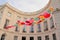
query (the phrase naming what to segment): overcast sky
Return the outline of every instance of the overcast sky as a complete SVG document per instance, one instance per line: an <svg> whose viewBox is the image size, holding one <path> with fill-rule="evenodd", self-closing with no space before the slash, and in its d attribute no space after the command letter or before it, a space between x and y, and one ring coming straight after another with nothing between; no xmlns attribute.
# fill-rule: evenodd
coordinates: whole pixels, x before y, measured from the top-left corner
<svg viewBox="0 0 60 40"><path fill-rule="evenodd" d="M27 12L31 12L39 10L45 6L46 6L46 4L50 1L48 0L0 0L0 4L3 4L7 2L12 6L22 11Z"/></svg>

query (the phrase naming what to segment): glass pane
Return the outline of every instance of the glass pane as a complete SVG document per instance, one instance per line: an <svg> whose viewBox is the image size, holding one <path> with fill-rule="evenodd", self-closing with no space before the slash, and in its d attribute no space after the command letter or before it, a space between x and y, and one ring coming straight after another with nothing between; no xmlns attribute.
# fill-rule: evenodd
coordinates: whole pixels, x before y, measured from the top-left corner
<svg viewBox="0 0 60 40"><path fill-rule="evenodd" d="M45 40L49 40L49 36L47 36L49 35L45 36Z"/></svg>
<svg viewBox="0 0 60 40"><path fill-rule="evenodd" d="M56 34L53 34L53 40L56 40Z"/></svg>
<svg viewBox="0 0 60 40"><path fill-rule="evenodd" d="M48 25L46 20L44 23L44 31L48 30Z"/></svg>
<svg viewBox="0 0 60 40"><path fill-rule="evenodd" d="M53 28L54 28L54 24L52 16L50 19L50 27Z"/></svg>
<svg viewBox="0 0 60 40"><path fill-rule="evenodd" d="M38 25L38 32L41 32L41 28L40 24L36 24Z"/></svg>
<svg viewBox="0 0 60 40"><path fill-rule="evenodd" d="M38 40L41 40L41 37L38 37Z"/></svg>
<svg viewBox="0 0 60 40"><path fill-rule="evenodd" d="M34 33L32 32L34 32L33 23L30 28L30 32Z"/></svg>
<svg viewBox="0 0 60 40"><path fill-rule="evenodd" d="M30 40L34 40L34 37L30 37Z"/></svg>
<svg viewBox="0 0 60 40"><path fill-rule="evenodd" d="M26 37L22 37L22 40L26 40Z"/></svg>

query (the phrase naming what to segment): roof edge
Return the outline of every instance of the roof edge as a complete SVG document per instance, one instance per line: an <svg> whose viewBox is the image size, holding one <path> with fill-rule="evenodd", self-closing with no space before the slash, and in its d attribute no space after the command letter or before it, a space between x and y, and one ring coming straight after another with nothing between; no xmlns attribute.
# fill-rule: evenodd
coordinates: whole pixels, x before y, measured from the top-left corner
<svg viewBox="0 0 60 40"><path fill-rule="evenodd" d="M8 2L3 5L9 8L18 13L25 16L32 16L37 15L41 13L48 8L51 2L51 0L50 0L46 6L40 10L33 12L24 12L20 10L19 10L16 8L10 5ZM25 15L25 13L26 13L26 14Z"/></svg>

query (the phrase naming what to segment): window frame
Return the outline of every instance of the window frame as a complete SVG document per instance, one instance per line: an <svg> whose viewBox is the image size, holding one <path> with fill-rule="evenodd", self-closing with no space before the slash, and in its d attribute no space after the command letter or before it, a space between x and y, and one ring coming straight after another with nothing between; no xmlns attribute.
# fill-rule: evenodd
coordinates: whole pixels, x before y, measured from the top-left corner
<svg viewBox="0 0 60 40"><path fill-rule="evenodd" d="M5 29L7 25L8 26L10 21L11 20L7 19L5 21L4 27Z"/></svg>
<svg viewBox="0 0 60 40"><path fill-rule="evenodd" d="M44 31L47 31L48 29L48 24L47 20L45 21L44 22Z"/></svg>
<svg viewBox="0 0 60 40"><path fill-rule="evenodd" d="M45 40L49 40L49 35L46 35L45 38Z"/></svg>
<svg viewBox="0 0 60 40"><path fill-rule="evenodd" d="M40 40L42 40L42 37L40 36L36 37L39 39L36 40L39 40L40 37Z"/></svg>
<svg viewBox="0 0 60 40"><path fill-rule="evenodd" d="M52 16L50 19L50 25L51 29L54 28L54 21Z"/></svg>
<svg viewBox="0 0 60 40"><path fill-rule="evenodd" d="M41 24L37 24L38 28L38 32L41 32Z"/></svg>
<svg viewBox="0 0 60 40"><path fill-rule="evenodd" d="M53 40L57 40L56 34L54 34L56 33L52 34L53 38Z"/></svg>

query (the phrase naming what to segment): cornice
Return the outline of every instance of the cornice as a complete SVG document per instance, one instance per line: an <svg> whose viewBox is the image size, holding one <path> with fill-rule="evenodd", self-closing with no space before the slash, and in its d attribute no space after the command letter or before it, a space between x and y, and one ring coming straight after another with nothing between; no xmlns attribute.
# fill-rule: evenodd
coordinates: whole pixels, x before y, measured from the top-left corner
<svg viewBox="0 0 60 40"><path fill-rule="evenodd" d="M48 8L49 8L50 4L51 4L51 0L49 0L48 4L43 8L40 10L33 12L24 12L15 8L8 3L7 3L4 5L15 12L19 13L20 15L27 16L35 16L40 14Z"/></svg>

